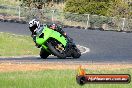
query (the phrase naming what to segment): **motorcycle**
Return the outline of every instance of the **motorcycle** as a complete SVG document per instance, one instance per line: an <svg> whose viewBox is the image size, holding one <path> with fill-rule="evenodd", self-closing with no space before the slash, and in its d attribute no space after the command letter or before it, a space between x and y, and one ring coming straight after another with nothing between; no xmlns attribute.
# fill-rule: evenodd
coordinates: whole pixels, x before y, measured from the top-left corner
<svg viewBox="0 0 132 88"><path fill-rule="evenodd" d="M69 44L68 41L68 39L63 36L63 35L56 31L50 28L48 28L47 26L43 28L44 29L40 31L36 37L36 43L39 45L41 45L40 57L44 59L46 59L49 55L53 54L52 55L59 57L57 58L64 58L68 57L79 58L81 56L81 52L80 51L77 47L73 42Z"/></svg>

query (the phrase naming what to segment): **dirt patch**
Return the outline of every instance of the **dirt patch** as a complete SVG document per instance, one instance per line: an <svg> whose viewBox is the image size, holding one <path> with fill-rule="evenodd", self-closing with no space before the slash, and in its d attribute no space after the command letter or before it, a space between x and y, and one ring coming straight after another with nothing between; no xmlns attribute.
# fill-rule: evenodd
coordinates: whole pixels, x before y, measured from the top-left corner
<svg viewBox="0 0 132 88"><path fill-rule="evenodd" d="M51 63L49 64L50 63L40 64L17 64L5 63L1 63L0 66L0 72L8 72L12 71L10 72L17 71L33 71L46 70L50 69L51 70L55 70L70 69L76 69L81 65L75 65L77 64L72 65L64 64L60 63L62 64L55 63ZM132 64L86 64L81 66L85 69L100 70L108 70L123 69L132 68Z"/></svg>

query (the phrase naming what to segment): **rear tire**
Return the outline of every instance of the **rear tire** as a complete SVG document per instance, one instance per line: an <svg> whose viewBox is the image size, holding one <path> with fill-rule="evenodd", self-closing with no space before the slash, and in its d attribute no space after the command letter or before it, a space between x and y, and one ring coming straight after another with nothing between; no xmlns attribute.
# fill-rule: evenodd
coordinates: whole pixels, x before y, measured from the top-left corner
<svg viewBox="0 0 132 88"><path fill-rule="evenodd" d="M47 44L48 47L53 54L54 55L58 57L59 58L64 58L62 59L66 58L66 56L65 52L61 53L57 50L56 50L54 45L49 41Z"/></svg>
<svg viewBox="0 0 132 88"><path fill-rule="evenodd" d="M79 49L75 46L73 50L73 52L72 57L75 58L79 58L81 55L81 53Z"/></svg>
<svg viewBox="0 0 132 88"><path fill-rule="evenodd" d="M40 55L41 58L45 59L50 55L49 52L48 52L45 50L41 48Z"/></svg>

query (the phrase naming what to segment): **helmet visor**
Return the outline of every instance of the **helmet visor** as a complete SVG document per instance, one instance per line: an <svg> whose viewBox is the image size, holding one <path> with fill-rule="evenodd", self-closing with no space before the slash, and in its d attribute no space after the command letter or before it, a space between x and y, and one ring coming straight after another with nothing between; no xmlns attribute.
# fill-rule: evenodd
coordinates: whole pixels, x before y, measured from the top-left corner
<svg viewBox="0 0 132 88"><path fill-rule="evenodd" d="M33 25L32 27L29 27L30 31L33 32L34 32L34 31L37 27L37 25Z"/></svg>

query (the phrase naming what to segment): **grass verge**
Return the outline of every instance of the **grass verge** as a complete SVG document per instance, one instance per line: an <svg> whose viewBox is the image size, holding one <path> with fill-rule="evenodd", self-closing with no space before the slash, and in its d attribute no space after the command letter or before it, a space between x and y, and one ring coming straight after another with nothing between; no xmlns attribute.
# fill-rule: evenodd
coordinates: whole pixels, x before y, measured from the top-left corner
<svg viewBox="0 0 132 88"><path fill-rule="evenodd" d="M76 75L77 71L75 70L44 70L42 71L26 71L10 72L1 72L0 75L0 88L131 88L132 84L132 83L126 84L86 84L83 86L78 85L76 82ZM90 70L88 69L86 70L88 74L113 74L113 73L117 74L121 73L128 74L132 74L132 69L128 69L112 70L113 71L107 70Z"/></svg>
<svg viewBox="0 0 132 88"><path fill-rule="evenodd" d="M29 36L22 36L6 33L0 33L0 56L15 56L30 55L38 55L39 53L39 49L36 48L34 43L31 37Z"/></svg>
<svg viewBox="0 0 132 88"><path fill-rule="evenodd" d="M20 0L0 0L0 4L12 6L16 6L20 5Z"/></svg>

